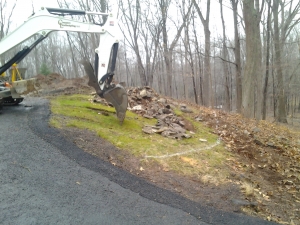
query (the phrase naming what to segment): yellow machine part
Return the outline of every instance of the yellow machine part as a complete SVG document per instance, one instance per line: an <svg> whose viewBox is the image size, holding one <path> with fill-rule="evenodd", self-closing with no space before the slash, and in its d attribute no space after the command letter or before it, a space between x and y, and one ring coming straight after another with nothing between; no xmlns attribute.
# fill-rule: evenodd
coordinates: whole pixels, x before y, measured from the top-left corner
<svg viewBox="0 0 300 225"><path fill-rule="evenodd" d="M17 75L20 81L21 79L22 81L21 75L17 67L17 65L15 62L12 66L12 72L11 81L13 82L17 81Z"/></svg>
<svg viewBox="0 0 300 225"><path fill-rule="evenodd" d="M15 62L12 66L11 71L11 82L10 86L11 92L13 98L20 98L20 95L26 95L26 94L38 91L40 89L39 84L38 85L36 78L26 79L23 80Z"/></svg>

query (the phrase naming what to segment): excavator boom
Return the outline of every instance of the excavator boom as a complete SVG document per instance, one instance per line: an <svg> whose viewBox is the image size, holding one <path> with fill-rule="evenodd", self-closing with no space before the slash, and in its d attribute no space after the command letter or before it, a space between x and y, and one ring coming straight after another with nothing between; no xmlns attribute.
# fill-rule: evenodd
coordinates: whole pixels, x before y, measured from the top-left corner
<svg viewBox="0 0 300 225"><path fill-rule="evenodd" d="M34 47L46 38L52 31L70 31L90 33L97 33L100 37L100 41L98 46L95 50L95 67L94 69L88 59L81 60L82 63L86 72L89 77L89 85L95 88L98 95L103 98L112 103L115 107L117 116L122 124L125 117L127 106L127 94L125 89L120 85L116 85L111 83L113 79L117 54L119 41L118 38L118 27L117 20L112 13L91 12L80 10L75 10L56 8L46 8L42 7L42 9L30 17L20 26L6 37L0 41L0 57L3 57L4 53L33 36L38 34L39 38L34 41L30 46L27 46L10 59L6 61L4 65L0 65L0 75L7 70L15 63L19 63L23 58L27 56ZM84 22L75 20L72 18L67 18L68 15L79 15L83 16L88 15L100 15L106 17L104 24L97 24L89 22ZM0 89L0 98L4 96L1 93L5 93ZM7 96L7 87L5 90ZM16 87L18 85L12 85Z"/></svg>

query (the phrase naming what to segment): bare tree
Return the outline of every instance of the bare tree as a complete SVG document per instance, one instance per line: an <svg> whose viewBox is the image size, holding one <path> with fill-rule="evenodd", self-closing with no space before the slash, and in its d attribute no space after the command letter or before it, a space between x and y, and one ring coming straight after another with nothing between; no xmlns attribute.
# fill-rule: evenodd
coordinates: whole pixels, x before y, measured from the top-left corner
<svg viewBox="0 0 300 225"><path fill-rule="evenodd" d="M246 44L246 61L245 65L243 81L242 98L242 113L245 117L261 119L261 99L262 95L261 91L262 85L262 55L261 51L262 47L260 36L260 23L264 0L262 0L262 6L259 5L259 0L243 0L243 12L245 24ZM255 100L256 102L256 112L255 109Z"/></svg>
<svg viewBox="0 0 300 225"><path fill-rule="evenodd" d="M263 96L262 115L262 119L264 120L266 119L267 109L267 102L268 84L269 77L270 57L270 42L271 24L271 4L272 3L268 2L267 22L266 33L266 61L265 59L266 66L265 77L263 91Z"/></svg>
<svg viewBox="0 0 300 225"><path fill-rule="evenodd" d="M234 40L235 44L234 48L235 62L235 68L236 80L235 78L236 84L236 106L237 112L241 113L242 101L242 76L241 78L242 73L242 69L240 52L241 52L239 31L238 28L238 12L237 8L239 0L231 0L232 7L233 11L234 25Z"/></svg>
<svg viewBox="0 0 300 225"><path fill-rule="evenodd" d="M189 16L192 5L190 4L187 11L185 15L183 15L183 20L179 26L178 25L177 30L174 38L170 45L169 42L169 37L167 29L167 26L168 12L170 5L171 1L169 0L157 0L161 16L162 22L162 27L163 53L166 70L167 82L167 94L172 97L172 87L173 83L172 68L172 64L173 60L172 57L174 49L180 37L180 36L185 24L185 22Z"/></svg>
<svg viewBox="0 0 300 225"><path fill-rule="evenodd" d="M11 22L11 18L13 14L17 1L18 0L15 0L11 8L10 6L9 8L7 0L0 0L0 36L0 41L6 34L7 36L8 30L9 32Z"/></svg>
<svg viewBox="0 0 300 225"><path fill-rule="evenodd" d="M193 28L193 32L195 40L194 47L195 45L195 52L196 56L195 61L197 62L196 65L198 68L198 72L199 70L198 76L199 80L198 89L197 93L199 93L200 101L198 102L202 105L204 104L203 87L203 75L202 56L200 42L198 41L198 37L197 30L195 24L195 17L194 12L192 18Z"/></svg>
<svg viewBox="0 0 300 225"><path fill-rule="evenodd" d="M8 5L8 1L6 0L0 0L0 40L5 36L6 36L9 31L11 22L11 18L13 14L17 1L18 0L16 0L13 2L11 7L9 6ZM2 56L0 60L0 64L3 65L5 62L5 60L3 56Z"/></svg>
<svg viewBox="0 0 300 225"><path fill-rule="evenodd" d="M119 1L119 6L122 13L122 15L121 19L126 28L122 27L121 28L121 29L127 42L131 48L132 48L135 53L137 61L138 70L141 82L143 86L147 85L147 81L146 72L143 64L138 41L140 37L141 23L141 9L140 0L134 0L136 1L130 0L125 1ZM129 35L126 34L128 33Z"/></svg>
<svg viewBox="0 0 300 225"><path fill-rule="evenodd" d="M294 26L300 22L300 18L295 18L298 14L300 10L300 1L294 4L293 0L287 2L285 1L273 0L273 6L272 8L274 20L274 46L275 52L276 70L278 86L278 100L276 117L276 121L280 122L287 123L286 102L286 98L284 88L284 83L281 53L283 50L284 43ZM281 14L281 23L279 26L279 11ZM285 10L285 6L289 6L287 11ZM280 9L278 8L280 4Z"/></svg>
<svg viewBox="0 0 300 225"><path fill-rule="evenodd" d="M142 18L142 24L144 25L144 29L141 30L141 41L143 44L144 49L145 53L145 71L147 79L147 85L152 86L154 77L153 78L159 47L159 42L162 29L161 28L161 20L158 14L157 8L153 6L151 1L145 1L144 3L146 7L145 7Z"/></svg>
<svg viewBox="0 0 300 225"><path fill-rule="evenodd" d="M205 42L205 47L204 68L204 73L203 86L204 102L203 102L205 106L212 106L212 98L213 100L212 93L211 72L210 57L210 44L211 46L210 37L210 31L209 27L210 11L210 0L207 0L206 11L206 17L204 18L203 14L196 0L192 0L195 7L200 18L204 28Z"/></svg>
<svg viewBox="0 0 300 225"><path fill-rule="evenodd" d="M229 111L231 107L230 100L229 74L228 62L223 61L222 64L225 77L225 110ZM219 0L220 5L220 9L222 25L223 36L222 39L222 57L225 61L226 60L228 56L228 52L226 44L226 40L225 23L223 13L223 0Z"/></svg>
<svg viewBox="0 0 300 225"><path fill-rule="evenodd" d="M195 61L193 56L194 54L191 44L189 32L189 28L190 22L188 21L189 22L185 22L184 31L185 35L184 36L184 41L183 41L185 48L185 54L186 63L188 63L190 67L191 71L192 85L192 87L194 98L195 103L198 104L198 100L196 83L195 78L196 74L195 73ZM182 11L183 16L185 14L184 10L184 6L183 9L183 13ZM184 76L186 75L185 73ZM194 16L193 14L192 16Z"/></svg>

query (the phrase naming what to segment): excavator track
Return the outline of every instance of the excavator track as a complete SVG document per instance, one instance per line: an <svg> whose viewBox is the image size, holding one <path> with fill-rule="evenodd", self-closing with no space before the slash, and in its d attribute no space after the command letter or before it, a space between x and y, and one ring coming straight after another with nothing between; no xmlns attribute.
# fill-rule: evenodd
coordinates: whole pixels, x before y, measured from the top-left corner
<svg viewBox="0 0 300 225"><path fill-rule="evenodd" d="M0 99L0 110L1 110L4 103L4 101L1 97Z"/></svg>
<svg viewBox="0 0 300 225"><path fill-rule="evenodd" d="M6 106L10 106L17 105L22 102L24 98L17 98L7 97L2 99L3 104L1 105ZM1 104L1 99L0 101L0 106Z"/></svg>

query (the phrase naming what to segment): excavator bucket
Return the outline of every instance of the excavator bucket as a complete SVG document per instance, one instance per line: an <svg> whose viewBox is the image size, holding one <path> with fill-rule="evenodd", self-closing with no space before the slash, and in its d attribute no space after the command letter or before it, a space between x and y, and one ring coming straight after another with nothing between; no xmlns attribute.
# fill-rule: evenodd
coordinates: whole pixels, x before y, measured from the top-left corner
<svg viewBox="0 0 300 225"><path fill-rule="evenodd" d="M121 85L117 84L114 88L110 89L105 92L104 91L103 97L115 107L117 116L120 122L120 124L122 124L125 118L127 108L128 104L128 97L125 89Z"/></svg>
<svg viewBox="0 0 300 225"><path fill-rule="evenodd" d="M29 93L35 92L39 90L39 85L36 79L34 78L30 78L32 79L21 80L12 82L12 90L13 88L15 92L20 95L25 95Z"/></svg>
<svg viewBox="0 0 300 225"><path fill-rule="evenodd" d="M94 88L99 96L102 96L115 107L117 116L120 122L120 124L122 124L125 118L125 116L128 104L128 99L126 91L123 86L122 86L118 84L116 86L112 87L111 87L103 92L101 90L96 77L94 74L94 70L92 66L89 61L85 60L81 60L80 62L84 67L85 71L89 78L88 85Z"/></svg>

